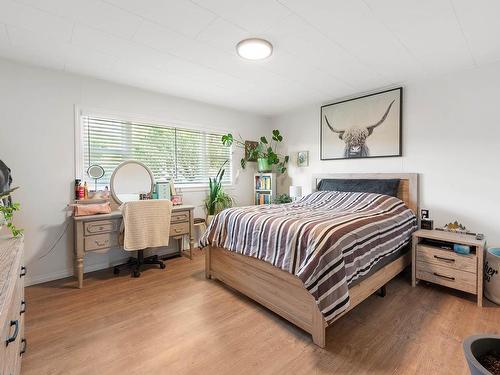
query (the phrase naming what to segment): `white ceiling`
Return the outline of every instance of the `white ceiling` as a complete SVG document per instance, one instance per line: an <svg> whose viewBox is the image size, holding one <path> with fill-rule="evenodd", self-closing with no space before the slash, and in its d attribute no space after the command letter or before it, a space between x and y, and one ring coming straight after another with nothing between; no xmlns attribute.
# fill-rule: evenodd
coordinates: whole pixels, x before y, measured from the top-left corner
<svg viewBox="0 0 500 375"><path fill-rule="evenodd" d="M143 88L267 115L277 114L308 103L324 102L354 93L405 81L416 76L431 75L478 66L500 60L500 0L168 0L0 0L0 56L47 67L96 77ZM242 39L255 36L266 38L274 44L274 53L269 59L258 62L244 61L236 55L235 44Z"/></svg>

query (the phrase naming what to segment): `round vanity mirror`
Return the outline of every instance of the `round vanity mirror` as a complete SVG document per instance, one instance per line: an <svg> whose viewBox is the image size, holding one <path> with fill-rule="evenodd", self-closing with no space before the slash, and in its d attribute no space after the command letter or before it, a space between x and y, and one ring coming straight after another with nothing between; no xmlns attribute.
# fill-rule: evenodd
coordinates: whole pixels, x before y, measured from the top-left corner
<svg viewBox="0 0 500 375"><path fill-rule="evenodd" d="M154 183L154 178L152 173L148 167L139 161L130 160L122 163L114 170L111 178L110 185L111 193L116 202L119 204L126 202L139 200L141 194L152 194Z"/></svg>
<svg viewBox="0 0 500 375"><path fill-rule="evenodd" d="M103 167L99 165L92 165L88 168L87 173L90 178L97 180L103 177L105 172Z"/></svg>

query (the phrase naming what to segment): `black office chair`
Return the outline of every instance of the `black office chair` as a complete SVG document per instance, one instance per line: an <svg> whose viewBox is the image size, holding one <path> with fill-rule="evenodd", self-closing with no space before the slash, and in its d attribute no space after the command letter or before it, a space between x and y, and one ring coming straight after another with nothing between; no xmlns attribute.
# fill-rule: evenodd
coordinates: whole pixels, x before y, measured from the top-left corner
<svg viewBox="0 0 500 375"><path fill-rule="evenodd" d="M158 255L154 255L144 258L144 250L137 250L137 258L131 257L129 258L128 262L120 265L115 266L113 269L113 273L117 276L120 272L120 268L132 268L131 273L132 277L140 277L143 265L159 265L161 270L166 268L165 262L159 259Z"/></svg>

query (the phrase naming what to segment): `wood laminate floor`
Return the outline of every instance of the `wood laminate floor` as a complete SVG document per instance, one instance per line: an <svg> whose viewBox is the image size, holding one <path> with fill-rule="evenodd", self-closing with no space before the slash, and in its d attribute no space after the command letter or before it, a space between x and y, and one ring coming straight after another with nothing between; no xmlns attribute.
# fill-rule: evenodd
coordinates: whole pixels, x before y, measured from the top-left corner
<svg viewBox="0 0 500 375"><path fill-rule="evenodd" d="M500 308L486 301L484 308L478 308L472 296L425 284L412 289L408 275L396 278L388 285L386 298L372 296L328 329L326 350L313 345L309 335L264 308L218 282L204 279L204 257L197 249L195 259L178 258L167 261L167 270L152 269L145 271L139 279L133 279L124 271L120 277L113 277L111 270L99 271L86 275L84 289L75 289L76 282L70 278L26 288L28 307L26 318L28 350L23 359L22 374L86 374L238 374L468 374L461 348L463 337L480 332L500 333Z"/></svg>

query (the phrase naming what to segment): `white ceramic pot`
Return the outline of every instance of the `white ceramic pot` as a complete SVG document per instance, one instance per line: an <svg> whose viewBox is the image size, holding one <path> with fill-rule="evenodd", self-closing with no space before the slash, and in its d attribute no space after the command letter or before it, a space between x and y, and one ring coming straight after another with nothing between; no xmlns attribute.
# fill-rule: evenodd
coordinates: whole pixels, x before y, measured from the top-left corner
<svg viewBox="0 0 500 375"><path fill-rule="evenodd" d="M500 305L500 248L491 248L486 251L485 263L484 266L484 286L485 290L484 293L486 297L491 301L499 305Z"/></svg>
<svg viewBox="0 0 500 375"><path fill-rule="evenodd" d="M1 211L0 214L0 231L6 223L6 219L5 221L4 215ZM0 206L4 206L3 202L0 198Z"/></svg>
<svg viewBox="0 0 500 375"><path fill-rule="evenodd" d="M207 215L207 220L206 218L207 226L207 227L209 226L213 219L215 215Z"/></svg>

